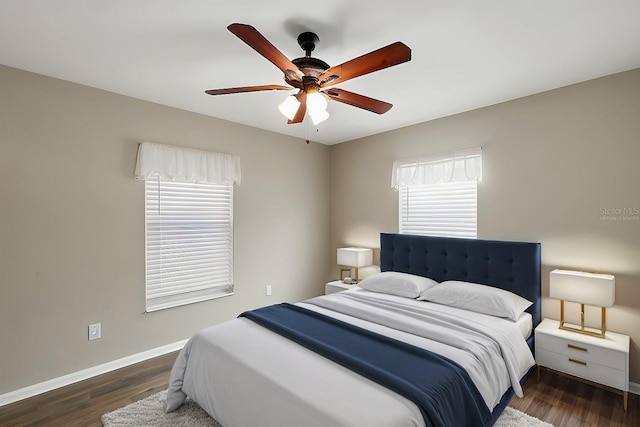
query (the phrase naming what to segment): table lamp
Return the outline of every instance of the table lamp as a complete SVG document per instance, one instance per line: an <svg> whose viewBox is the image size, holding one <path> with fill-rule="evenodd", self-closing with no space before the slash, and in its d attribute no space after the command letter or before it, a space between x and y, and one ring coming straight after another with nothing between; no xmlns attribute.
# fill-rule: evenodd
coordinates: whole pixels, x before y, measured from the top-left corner
<svg viewBox="0 0 640 427"><path fill-rule="evenodd" d="M337 265L348 267L350 268L340 268L340 279L343 280L343 274L346 270L351 275L351 268L355 268L355 276L350 276L351 280L350 283L356 283L359 281L358 274L358 268L372 265L373 261L373 249L353 247L348 247L346 248L337 248Z"/></svg>
<svg viewBox="0 0 640 427"><path fill-rule="evenodd" d="M581 272L556 269L550 272L550 298L560 299L560 324L558 328L589 335L604 338L606 330L606 308L615 305L615 279L614 275ZM574 302L581 304L581 320L579 328L568 326L564 319L564 301ZM585 328L584 304L601 307L601 326L600 331L592 328Z"/></svg>

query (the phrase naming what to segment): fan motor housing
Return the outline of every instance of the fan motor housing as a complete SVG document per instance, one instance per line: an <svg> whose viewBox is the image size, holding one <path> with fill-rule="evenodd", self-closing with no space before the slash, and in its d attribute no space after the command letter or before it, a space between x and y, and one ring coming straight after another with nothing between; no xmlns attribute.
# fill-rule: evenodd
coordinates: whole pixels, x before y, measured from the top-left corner
<svg viewBox="0 0 640 427"><path fill-rule="evenodd" d="M311 76L318 77L323 73L330 68L329 64L319 59L311 57L302 57L291 60L291 62L299 68L303 72L305 76Z"/></svg>

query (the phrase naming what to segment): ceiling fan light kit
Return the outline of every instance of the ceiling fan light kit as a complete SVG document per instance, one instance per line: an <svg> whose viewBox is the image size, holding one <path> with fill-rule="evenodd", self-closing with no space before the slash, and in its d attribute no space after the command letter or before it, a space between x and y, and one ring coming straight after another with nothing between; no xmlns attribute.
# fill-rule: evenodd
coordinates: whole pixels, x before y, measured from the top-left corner
<svg viewBox="0 0 640 427"><path fill-rule="evenodd" d="M305 52L305 56L290 60L285 56L252 26L244 24L235 23L228 26L227 29L280 69L284 74L284 80L290 86L274 85L251 86L209 90L205 92L210 95L218 95L273 90L287 90L298 89L297 94L287 97L277 108L287 118L289 124L301 123L307 113L315 126L329 118L327 110L328 100L333 100L379 114L383 114L392 108L392 104L341 89L331 87L336 84L411 60L411 49L401 42L397 42L333 67L318 58L310 57L319 39L313 32L303 32L297 37L298 44Z"/></svg>

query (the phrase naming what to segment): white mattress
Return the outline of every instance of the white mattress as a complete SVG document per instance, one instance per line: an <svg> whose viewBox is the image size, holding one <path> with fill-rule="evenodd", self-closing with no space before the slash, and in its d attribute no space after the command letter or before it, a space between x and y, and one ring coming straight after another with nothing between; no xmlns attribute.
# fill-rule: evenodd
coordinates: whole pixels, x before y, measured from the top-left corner
<svg viewBox="0 0 640 427"><path fill-rule="evenodd" d="M183 348L172 370L168 392L168 409L176 409L188 395L225 427L259 426L264 427L362 427L423 427L424 421L417 406L405 398L266 329L245 318L239 318L199 331ZM519 327L513 322L456 309L452 312L436 304L364 291L354 290L316 298L299 304L304 307L410 343L439 353L457 362L467 370L491 410L511 384L521 396L519 380L534 363ZM423 320L431 316L448 320L434 328ZM469 338L459 331L463 323L470 327ZM454 333L446 328L449 323L456 324Z"/></svg>

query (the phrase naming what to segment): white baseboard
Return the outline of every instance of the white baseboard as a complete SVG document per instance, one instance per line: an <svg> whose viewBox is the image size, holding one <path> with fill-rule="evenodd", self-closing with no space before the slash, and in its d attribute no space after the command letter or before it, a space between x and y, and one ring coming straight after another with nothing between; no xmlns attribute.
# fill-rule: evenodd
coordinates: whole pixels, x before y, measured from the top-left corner
<svg viewBox="0 0 640 427"><path fill-rule="evenodd" d="M638 395L640 395L640 384L638 383L630 382L629 385L629 392Z"/></svg>
<svg viewBox="0 0 640 427"><path fill-rule="evenodd" d="M186 344L187 340L184 340L139 353L119 359L86 369L36 384L0 395L0 407L15 402L75 383L134 364L175 351L179 350Z"/></svg>

